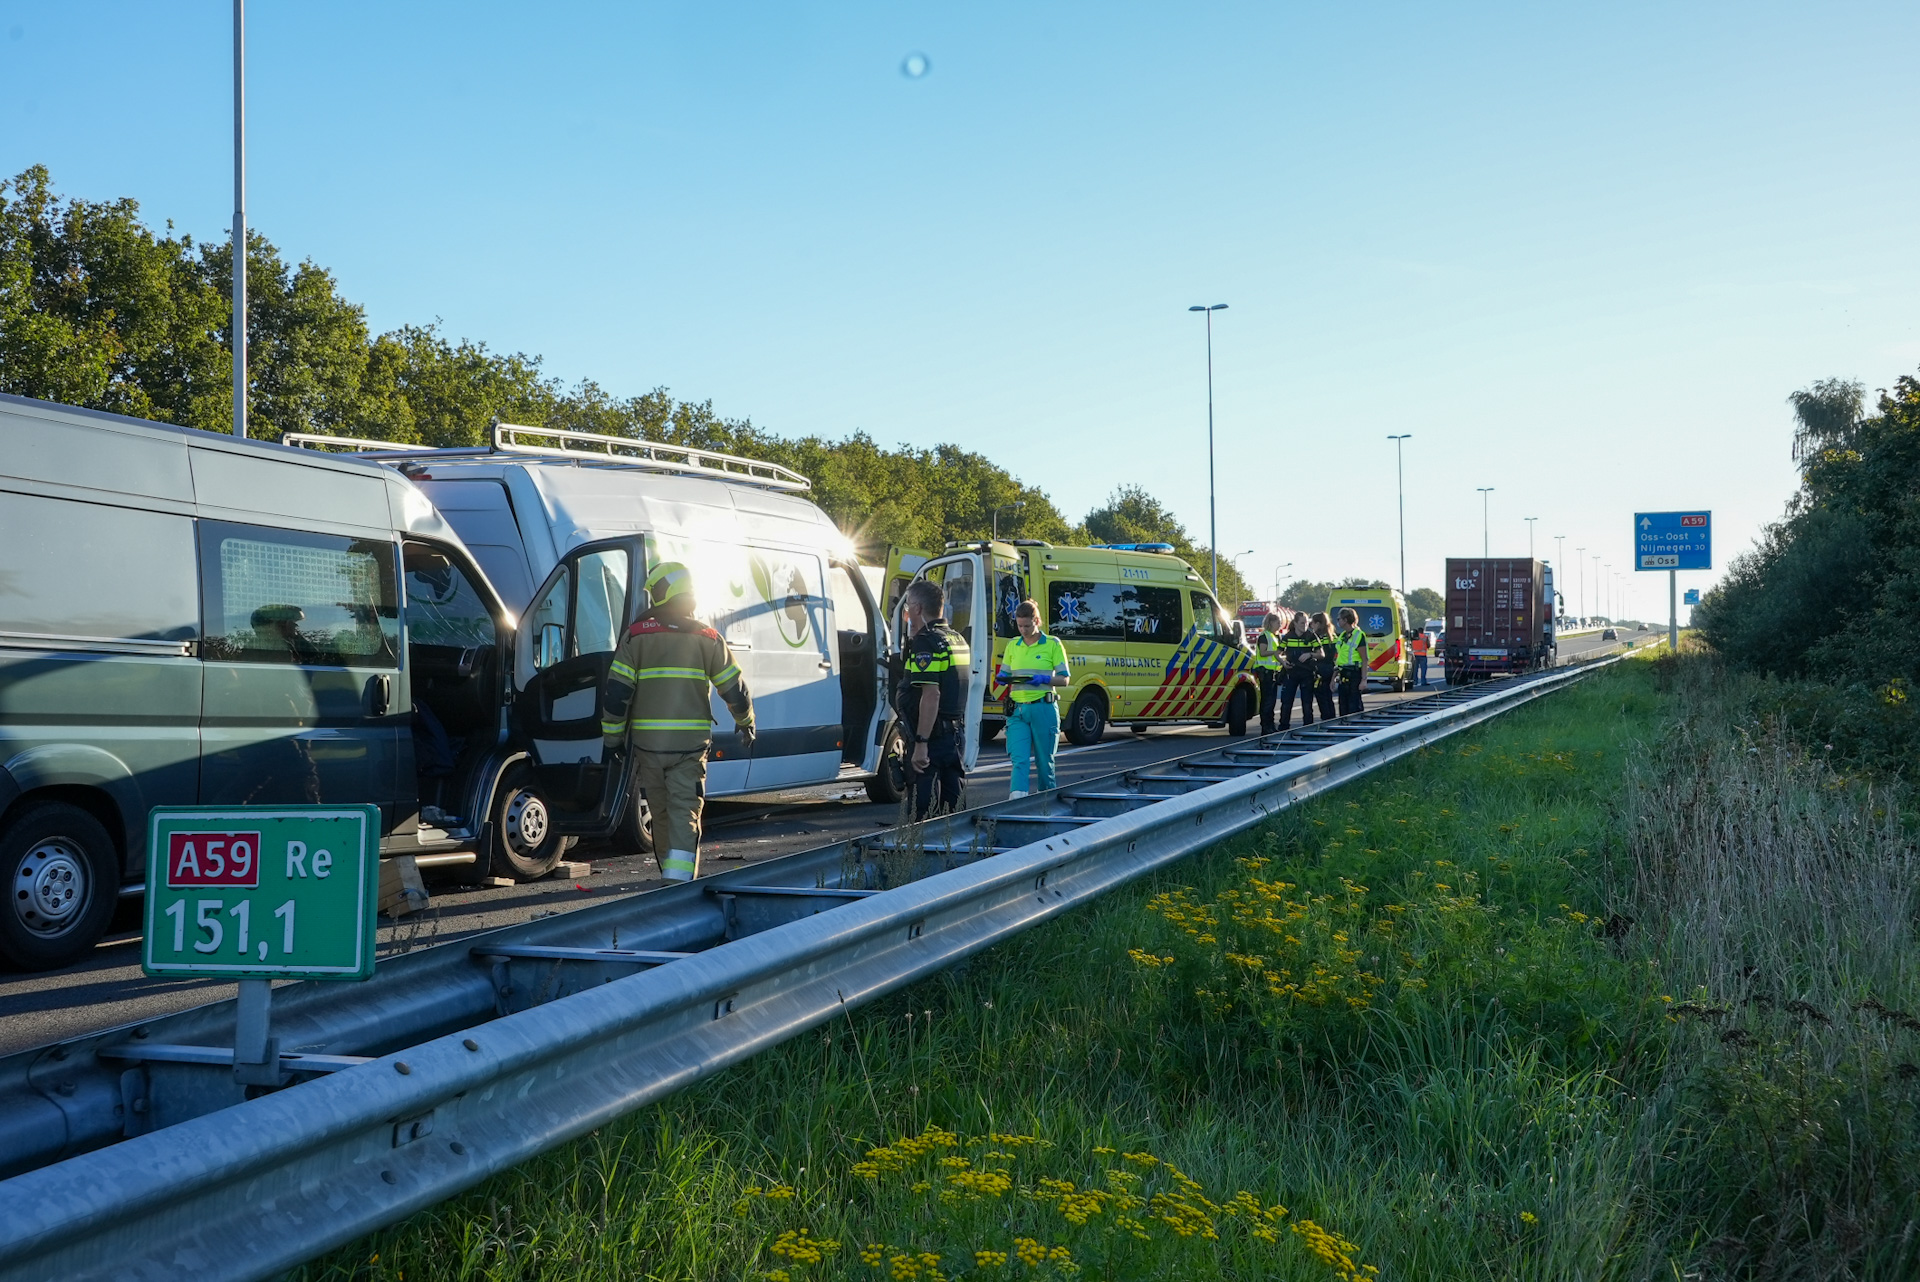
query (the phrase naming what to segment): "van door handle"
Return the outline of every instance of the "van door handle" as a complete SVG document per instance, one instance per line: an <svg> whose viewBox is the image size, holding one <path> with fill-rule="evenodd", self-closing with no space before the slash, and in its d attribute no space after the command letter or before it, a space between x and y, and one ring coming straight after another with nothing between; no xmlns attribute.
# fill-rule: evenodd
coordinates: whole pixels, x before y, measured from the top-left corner
<svg viewBox="0 0 1920 1282"><path fill-rule="evenodd" d="M388 714L391 701L391 678L386 675L377 675L369 682L370 707L371 717L380 718Z"/></svg>
<svg viewBox="0 0 1920 1282"><path fill-rule="evenodd" d="M820 669L830 671L833 666L831 660L822 659L818 665Z"/></svg>

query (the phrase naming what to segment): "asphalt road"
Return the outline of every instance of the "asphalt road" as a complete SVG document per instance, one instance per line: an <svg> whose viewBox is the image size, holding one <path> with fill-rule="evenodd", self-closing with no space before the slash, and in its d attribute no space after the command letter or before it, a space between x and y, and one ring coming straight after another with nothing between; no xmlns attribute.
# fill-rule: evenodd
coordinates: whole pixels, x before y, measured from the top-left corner
<svg viewBox="0 0 1920 1282"><path fill-rule="evenodd" d="M137 899L123 902L121 919L88 959L64 970L26 974L0 971L0 1055L234 996L234 984L208 980L165 980L146 977L140 970ZM586 905L591 899L634 894L660 883L658 868L650 856L613 856L610 851L582 845L568 859L591 864L591 874L498 888L464 888L452 872L429 876L430 906L396 923L382 918L378 927L379 955L384 957ZM849 773L835 783L710 802L703 862L710 871L748 864L896 825L900 811L868 801L860 775ZM1204 750L1225 736L1225 731L1185 725L1147 732L1110 730L1100 744L1084 747L1062 746L1057 758L1058 783L1064 785ZM1010 767L1001 741L987 747L967 782L967 801L976 807L1007 799ZM1563 662L1618 647L1592 634L1562 639ZM1395 695L1376 688L1368 693L1368 707L1417 697L1429 691ZM1622 633L1626 638L1650 641L1659 634ZM1437 663L1431 677L1436 689L1442 684Z"/></svg>

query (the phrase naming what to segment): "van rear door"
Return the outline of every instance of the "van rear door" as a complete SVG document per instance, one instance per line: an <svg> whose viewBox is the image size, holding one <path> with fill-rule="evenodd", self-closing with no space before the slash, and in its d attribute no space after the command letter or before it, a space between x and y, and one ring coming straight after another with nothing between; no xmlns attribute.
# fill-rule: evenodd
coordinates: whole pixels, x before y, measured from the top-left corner
<svg viewBox="0 0 1920 1282"><path fill-rule="evenodd" d="M963 764L969 770L975 767L979 752L980 728L987 691L993 645L986 559L976 552L939 557L926 563L916 577L928 579L942 587L948 625L968 642L970 658L964 702ZM903 648L907 639L902 614L895 612L895 632Z"/></svg>
<svg viewBox="0 0 1920 1282"><path fill-rule="evenodd" d="M746 631L752 643L751 662L740 664L748 679L758 733L747 768L746 787L752 791L831 780L838 775L844 738L841 690L833 659L832 616L818 554L757 547L746 550L754 597L746 608Z"/></svg>

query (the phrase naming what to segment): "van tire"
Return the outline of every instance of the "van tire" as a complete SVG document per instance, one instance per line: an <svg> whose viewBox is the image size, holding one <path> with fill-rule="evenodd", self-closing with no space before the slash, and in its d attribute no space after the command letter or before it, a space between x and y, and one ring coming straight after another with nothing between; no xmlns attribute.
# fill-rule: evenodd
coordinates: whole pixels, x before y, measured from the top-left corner
<svg viewBox="0 0 1920 1282"><path fill-rule="evenodd" d="M1248 688L1243 684L1236 687L1229 699L1226 709L1226 728L1230 736L1241 737L1246 736L1252 701Z"/></svg>
<svg viewBox="0 0 1920 1282"><path fill-rule="evenodd" d="M880 753L877 772L866 782L866 791L871 802L884 805L897 805L906 794L906 759L904 733L897 721L888 730Z"/></svg>
<svg viewBox="0 0 1920 1282"><path fill-rule="evenodd" d="M528 772L515 770L503 781L494 813L489 861L491 874L523 882L547 876L556 866L566 844L554 827L552 807L534 786Z"/></svg>
<svg viewBox="0 0 1920 1282"><path fill-rule="evenodd" d="M1106 728L1108 710L1105 698L1097 689L1083 690L1072 704L1066 720L1065 733L1069 741L1079 746L1090 746L1101 741Z"/></svg>
<svg viewBox="0 0 1920 1282"><path fill-rule="evenodd" d="M7 905L0 912L0 956L24 970L46 970L70 965L88 954L107 929L118 901L120 860L109 833L92 814L68 802L46 801L25 808L0 837L0 883L6 886Z"/></svg>

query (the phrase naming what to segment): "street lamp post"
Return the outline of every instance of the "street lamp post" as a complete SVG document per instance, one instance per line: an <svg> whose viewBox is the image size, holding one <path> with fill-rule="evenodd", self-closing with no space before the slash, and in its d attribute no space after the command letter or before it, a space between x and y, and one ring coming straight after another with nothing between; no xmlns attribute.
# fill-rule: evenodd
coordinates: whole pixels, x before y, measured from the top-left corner
<svg viewBox="0 0 1920 1282"><path fill-rule="evenodd" d="M1601 591L1599 571L1602 559L1600 555L1596 554L1591 559L1595 566L1596 574L1596 592L1594 600L1594 608L1597 615L1601 609Z"/></svg>
<svg viewBox="0 0 1920 1282"><path fill-rule="evenodd" d="M1195 305L1189 308L1189 312L1203 312L1206 318L1208 409L1209 525L1210 568L1214 595L1218 598L1217 510L1215 486L1213 392L1211 354L1211 316L1214 311L1225 310L1228 305L1222 303L1209 306Z"/></svg>
<svg viewBox="0 0 1920 1282"><path fill-rule="evenodd" d="M1249 549L1233 554L1228 558L1230 563L1237 573L1237 561L1239 557L1251 554L1255 549ZM1243 586L1250 587L1243 578L1242 581ZM1216 599L1218 594L1216 589ZM1236 613L1238 608L1236 603Z"/></svg>
<svg viewBox="0 0 1920 1282"><path fill-rule="evenodd" d="M1290 562L1275 567L1273 585L1273 601L1277 604L1281 594L1280 584L1282 573L1294 564Z"/></svg>
<svg viewBox="0 0 1920 1282"><path fill-rule="evenodd" d="M1490 557L1490 548L1488 532L1488 500L1486 496L1492 492L1495 487L1477 487L1483 496L1483 559Z"/></svg>
<svg viewBox="0 0 1920 1282"><path fill-rule="evenodd" d="M1532 561L1534 554L1534 524L1540 518L1534 517L1522 518L1529 524L1529 560Z"/></svg>
<svg viewBox="0 0 1920 1282"><path fill-rule="evenodd" d="M1396 443L1396 465L1398 489L1400 590L1403 598L1406 592L1405 559L1404 482L1402 443L1412 434L1389 435L1388 439Z"/></svg>
<svg viewBox="0 0 1920 1282"><path fill-rule="evenodd" d="M1585 564L1584 551L1584 546L1576 546L1576 557L1579 568L1578 580L1579 586L1578 602L1579 616L1584 619L1587 615L1586 600L1584 590L1584 568Z"/></svg>
<svg viewBox="0 0 1920 1282"><path fill-rule="evenodd" d="M1556 573L1563 568L1564 560L1564 541L1565 535L1555 536L1557 548L1554 566ZM1561 614L1557 607L1555 611L1556 619ZM1563 592L1561 595L1563 600Z"/></svg>
<svg viewBox="0 0 1920 1282"><path fill-rule="evenodd" d="M233 11L234 210L232 228L232 268L231 272L233 405L232 434L241 440L247 437L247 247L245 205L244 126L244 0L234 0Z"/></svg>
<svg viewBox="0 0 1920 1282"><path fill-rule="evenodd" d="M993 540L998 541L997 523L999 514L1003 511L1011 510L1016 512L1023 509L1026 501L1017 501L1012 503L999 505L993 510L992 519Z"/></svg>

